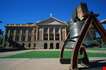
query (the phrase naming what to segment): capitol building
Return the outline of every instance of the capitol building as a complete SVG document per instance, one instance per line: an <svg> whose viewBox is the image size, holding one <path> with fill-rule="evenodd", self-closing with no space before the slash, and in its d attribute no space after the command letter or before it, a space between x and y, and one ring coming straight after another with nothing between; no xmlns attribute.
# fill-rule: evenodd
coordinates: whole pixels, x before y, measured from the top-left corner
<svg viewBox="0 0 106 70"><path fill-rule="evenodd" d="M65 44L65 45L68 49L69 47L72 48L74 47L77 40L80 35L79 36L81 29L85 23L84 20L85 22L84 18L84 14L90 13L89 12L87 6L85 3L81 3L76 9L75 15L74 16L72 20L74 21L71 21L70 19L69 23L62 21L52 16L49 16L47 19L39 21L39 22L32 23L20 24L8 24L5 26L5 30L4 35L5 36L3 42L3 46L6 48L16 48L33 49L61 49L64 44ZM89 30L86 36L86 38L83 43L86 47L87 46L94 44L97 44L98 42L96 40L96 31L92 24L89 28Z"/></svg>
<svg viewBox="0 0 106 70"><path fill-rule="evenodd" d="M41 21L40 21L36 23L19 24L7 24L5 27L5 38L4 42L5 40L4 44L5 48L12 48L16 45L16 47L18 43L21 47L22 46L27 49L60 49L63 44L64 44L64 40L66 39L67 33L66 29L67 25L65 22L58 19L54 17L51 16L46 19ZM15 42L16 44L14 44Z"/></svg>

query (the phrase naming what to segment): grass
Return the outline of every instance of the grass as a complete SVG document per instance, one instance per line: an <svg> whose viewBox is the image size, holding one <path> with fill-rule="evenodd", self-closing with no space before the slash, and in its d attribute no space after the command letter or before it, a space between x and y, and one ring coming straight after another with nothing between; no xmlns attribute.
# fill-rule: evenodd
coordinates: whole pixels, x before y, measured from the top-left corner
<svg viewBox="0 0 106 70"><path fill-rule="evenodd" d="M10 56L4 57L5 58L55 58L59 57L60 52L58 51L32 51L30 52L22 53Z"/></svg>
<svg viewBox="0 0 106 70"><path fill-rule="evenodd" d="M5 57L0 57L3 58L59 58L60 56L60 51L29 51L31 52L21 53L18 54ZM106 57L106 53L93 53L89 52L87 53L89 57ZM64 58L70 58L72 56L72 52L68 51L65 51L64 54Z"/></svg>

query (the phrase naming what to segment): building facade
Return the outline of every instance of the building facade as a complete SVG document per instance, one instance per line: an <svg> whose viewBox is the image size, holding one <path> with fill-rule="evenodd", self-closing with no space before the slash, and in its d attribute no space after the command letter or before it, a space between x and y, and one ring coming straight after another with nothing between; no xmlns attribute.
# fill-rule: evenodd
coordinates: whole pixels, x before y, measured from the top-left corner
<svg viewBox="0 0 106 70"><path fill-rule="evenodd" d="M60 20L52 16L51 15L48 19L40 21L36 23L20 24L10 24L5 26L5 30L4 34L5 36L3 42L3 46L6 48L15 48L20 47L20 48L24 47L26 49L61 49L63 45L63 43L66 48L74 48L74 47L79 36L81 30L86 21L84 15L88 13L88 15L90 11L88 9L86 4L84 3L82 3L76 8L75 13L71 21L67 23ZM89 28L89 30L84 40L83 44L87 47L91 46L92 47L94 45L98 43L96 39L96 31L92 24ZM64 43L65 40L65 45Z"/></svg>
<svg viewBox="0 0 106 70"><path fill-rule="evenodd" d="M66 23L53 17L49 17L48 19L35 23L25 24L9 24L5 26L5 36L3 46L4 44L5 48L14 48L14 46L18 46L16 44L14 45L14 43L18 43L19 44L27 49L61 49L61 48L64 43L65 38L66 40L67 33L66 29L67 25ZM12 42L13 44L11 44Z"/></svg>

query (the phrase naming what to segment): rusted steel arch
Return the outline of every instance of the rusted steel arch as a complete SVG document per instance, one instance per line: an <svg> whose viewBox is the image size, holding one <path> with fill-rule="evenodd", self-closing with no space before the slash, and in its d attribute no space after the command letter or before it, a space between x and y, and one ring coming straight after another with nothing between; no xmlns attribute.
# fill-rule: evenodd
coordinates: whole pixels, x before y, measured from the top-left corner
<svg viewBox="0 0 106 70"><path fill-rule="evenodd" d="M67 44L67 39L69 38L70 32L69 32L65 41L64 42L63 46L61 50L60 57L60 63L65 64L70 63L70 59L64 59L64 57L63 57L65 45Z"/></svg>
<svg viewBox="0 0 106 70"><path fill-rule="evenodd" d="M86 35L91 23L92 23L91 19L92 20L91 16L87 16L89 17L87 18L84 25L83 26L79 35L80 35L77 41L75 46L73 55L71 61L71 67L70 65L71 69L70 67L71 70L77 69L78 65L77 67L78 61L78 53L81 47L83 41ZM86 58L85 60L87 60ZM85 49L84 50L85 52ZM87 56L86 55L86 57L87 57Z"/></svg>
<svg viewBox="0 0 106 70"><path fill-rule="evenodd" d="M70 62L71 59L64 59L63 54L64 54L64 49L66 44L67 44L67 40L70 34L70 32L68 33L68 35L65 41L64 41L64 44L61 50L61 54L60 54L60 62L64 64L67 64L67 61L68 63L72 63ZM80 47L77 46L77 47L75 47L75 49L74 49L74 53L77 53L77 55L78 55L78 52L79 52ZM84 21L89 23L90 20L92 19L90 17L87 19L87 21ZM75 57L77 58L78 56L76 56L76 54L75 54ZM83 28L84 26L82 27ZM81 37L84 38L84 37ZM83 36L85 36L83 35ZM76 50L78 50L76 51ZM88 27L88 26L87 26ZM84 31L85 32L85 31ZM82 33L83 34L83 33ZM80 37L80 36L79 36ZM81 41L81 40L80 40ZM78 47L78 48L77 48ZM84 50L85 51L85 50Z"/></svg>
<svg viewBox="0 0 106 70"><path fill-rule="evenodd" d="M82 63L86 64L84 65L89 65L89 60L87 56L86 50L84 46L82 46L83 44L82 45L84 38L85 38L87 33L89 30L90 25L92 24L97 31L98 31L101 36L101 38L102 38L104 42L106 42L106 38L105 35L106 37L106 32L102 25L100 23L97 19L95 14L91 13L86 16L85 17L85 23L81 29L81 31L79 35L81 36L78 36L78 39L74 48L74 50L73 54L72 59L65 59L63 58L64 48L67 43L67 40L69 36L70 32L69 32L67 37L61 50L60 61L61 63L68 62L69 63L70 62L71 63L70 70L74 70L78 69L77 63L78 65L78 59L79 61L78 57L79 53L78 55L79 52L82 56L83 54L83 58L81 59Z"/></svg>
<svg viewBox="0 0 106 70"><path fill-rule="evenodd" d="M95 27L100 34L104 42L105 41L106 43L106 39L105 35L106 37L106 32L104 28L102 26L98 21L96 18L95 14L91 13L92 14L89 14L87 19L86 19L85 23L82 28L80 34L80 35L76 43L74 50L73 56L71 60L71 64L70 68L71 70L75 70L78 69L78 65L77 67L78 61L78 52L82 52L78 50L83 49L82 51L84 51L85 55L84 56L84 60L83 58L84 62L83 63L88 65L89 63L89 62L86 52L84 48L81 48L81 46L83 42L84 38L85 38L91 24L94 26L94 29Z"/></svg>

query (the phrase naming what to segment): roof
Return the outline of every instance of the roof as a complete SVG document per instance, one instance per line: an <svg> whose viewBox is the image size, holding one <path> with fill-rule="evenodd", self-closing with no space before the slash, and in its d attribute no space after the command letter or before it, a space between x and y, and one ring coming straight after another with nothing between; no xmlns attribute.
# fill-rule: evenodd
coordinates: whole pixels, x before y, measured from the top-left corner
<svg viewBox="0 0 106 70"><path fill-rule="evenodd" d="M36 25L66 25L66 22L60 20L54 17L50 17L47 19L43 20L36 23Z"/></svg>

